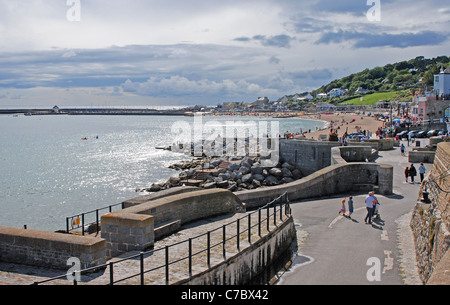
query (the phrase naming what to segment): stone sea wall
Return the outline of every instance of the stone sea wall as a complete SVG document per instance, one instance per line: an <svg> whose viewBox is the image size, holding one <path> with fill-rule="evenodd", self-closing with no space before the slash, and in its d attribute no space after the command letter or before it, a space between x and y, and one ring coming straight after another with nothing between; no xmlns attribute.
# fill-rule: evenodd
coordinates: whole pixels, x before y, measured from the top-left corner
<svg viewBox="0 0 450 305"><path fill-rule="evenodd" d="M419 194L419 199L414 208L411 222L411 226L414 237L419 274L423 282L427 284L446 284L450 283L450 257L449 259L450 235L449 229L450 223L450 143L440 143L438 145L432 169L426 177Z"/></svg>

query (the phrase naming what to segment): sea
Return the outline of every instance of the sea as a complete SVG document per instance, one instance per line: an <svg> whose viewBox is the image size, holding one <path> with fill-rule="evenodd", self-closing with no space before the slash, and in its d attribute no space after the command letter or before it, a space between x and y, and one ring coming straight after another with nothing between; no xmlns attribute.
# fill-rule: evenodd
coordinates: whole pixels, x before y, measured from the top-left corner
<svg viewBox="0 0 450 305"><path fill-rule="evenodd" d="M0 226L49 231L65 230L67 217L107 207L146 194L135 190L148 187L153 183L164 182L179 172L168 167L173 164L185 160L192 160L192 156L160 149L173 144L178 135L174 133L174 126L195 126L197 118L180 116L101 116L41 115L26 116L22 115L0 115ZM295 133L324 127L324 121L305 120L300 118L276 118L244 116L206 116L201 118L201 123L206 125L210 121L225 127L230 123L243 122L244 124L250 121L258 124L262 121L269 123L277 122L281 133L287 132Z"/></svg>

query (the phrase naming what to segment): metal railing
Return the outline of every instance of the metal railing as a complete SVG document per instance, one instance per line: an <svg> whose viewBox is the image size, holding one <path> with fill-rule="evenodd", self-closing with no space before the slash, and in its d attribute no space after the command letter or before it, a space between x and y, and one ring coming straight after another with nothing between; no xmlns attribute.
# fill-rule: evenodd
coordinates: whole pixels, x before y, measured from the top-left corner
<svg viewBox="0 0 450 305"><path fill-rule="evenodd" d="M72 231L81 229L81 233L83 236L87 233L89 234L96 233L98 234L100 230L100 224L101 216L105 215L105 214L113 212L114 208L119 207L120 205L120 210L124 208L124 203L118 203L120 204L111 205L107 207L98 209L83 213L68 217L66 217L66 233Z"/></svg>
<svg viewBox="0 0 450 305"><path fill-rule="evenodd" d="M145 275L152 272L161 272L155 277L164 281L160 284L171 285L171 269L176 264L184 263L182 268L188 270L184 271L186 276L182 280L192 277L194 265L201 265L206 270L211 268L212 264L212 258L225 261L232 251L236 250L240 252L245 241L250 245L261 238L265 234L271 233L271 229L276 228L290 218L291 212L288 198L286 192L266 205L236 220L215 229L188 239L158 249L154 249L101 265L79 271L80 275L104 269L109 275L108 279L103 279L103 284L110 285L114 285L132 279L137 280L137 284L146 285ZM118 279L115 272L119 264L132 261L136 262L138 259L139 263L134 265L138 271L129 275L130 266L126 266L127 276ZM175 256L171 260L171 248L178 247L183 244L187 246L186 255L182 257L176 257L180 251L175 251ZM64 280L69 274L65 274L60 276L33 283L36 285L47 283L57 280ZM145 257L150 257L154 258L159 255L161 262L149 268L150 262L145 262ZM78 281L72 280L73 284L77 285ZM213 236L221 236L213 240ZM198 247L193 247L195 242ZM179 274L179 265L177 271Z"/></svg>

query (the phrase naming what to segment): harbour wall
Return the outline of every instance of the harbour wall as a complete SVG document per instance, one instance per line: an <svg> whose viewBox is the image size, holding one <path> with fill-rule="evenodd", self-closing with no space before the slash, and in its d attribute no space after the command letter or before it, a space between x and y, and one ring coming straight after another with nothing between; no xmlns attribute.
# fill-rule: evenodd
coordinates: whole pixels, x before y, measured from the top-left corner
<svg viewBox="0 0 450 305"><path fill-rule="evenodd" d="M419 198L414 207L410 224L413 233L415 245L417 263L421 280L426 284L448 284L450 281L450 251L448 251L450 246L450 202L449 198L450 186L450 144L448 141L438 144L432 168L422 184L419 194Z"/></svg>
<svg viewBox="0 0 450 305"><path fill-rule="evenodd" d="M63 234L51 232L20 229L0 226L0 261L28 265L66 270L70 269L67 263L70 258L74 257L79 259L81 264L80 267L84 269L97 266L106 263L106 241L102 239L92 237Z"/></svg>
<svg viewBox="0 0 450 305"><path fill-rule="evenodd" d="M289 163L301 170L303 176L307 176L316 172L332 164L332 148L339 147L346 147L341 145L339 142L327 141L295 140L280 140L280 158L284 161ZM377 151L383 151L393 149L395 142L391 137L386 139L374 139L363 142L350 141L347 146L358 147L370 147ZM355 162L349 159L348 162ZM364 159L359 159L359 161L364 161Z"/></svg>
<svg viewBox="0 0 450 305"><path fill-rule="evenodd" d="M115 212L104 215L101 220L101 237L107 241L107 257L114 257L127 252L136 250L143 251L153 246L155 241L165 235L173 233L179 230L182 225L196 220L208 218L228 213L244 212L245 208L240 200L232 192L221 189L212 189L181 193L149 201Z"/></svg>
<svg viewBox="0 0 450 305"><path fill-rule="evenodd" d="M235 255L220 263L213 266L209 269L183 281L178 282L177 284L188 285L246 285L250 283L257 277L264 277L264 273L267 272L267 268L275 263L284 253L290 249L296 238L296 231L292 215L286 221L268 234Z"/></svg>

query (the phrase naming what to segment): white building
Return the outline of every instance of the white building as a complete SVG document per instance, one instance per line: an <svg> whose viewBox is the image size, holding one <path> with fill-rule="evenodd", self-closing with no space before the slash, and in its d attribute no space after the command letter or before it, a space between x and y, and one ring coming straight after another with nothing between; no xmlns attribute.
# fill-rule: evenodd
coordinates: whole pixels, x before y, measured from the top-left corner
<svg viewBox="0 0 450 305"><path fill-rule="evenodd" d="M328 98L328 97L327 93L319 93L315 96L318 98Z"/></svg>
<svg viewBox="0 0 450 305"><path fill-rule="evenodd" d="M436 93L436 94L440 99L443 95L444 96L450 95L450 67L446 68L448 69L441 69L440 73L436 75L434 75L434 89Z"/></svg>
<svg viewBox="0 0 450 305"><path fill-rule="evenodd" d="M345 89L337 88L332 89L329 93L328 91L328 96L332 98L333 97L337 97L347 94L347 90Z"/></svg>

